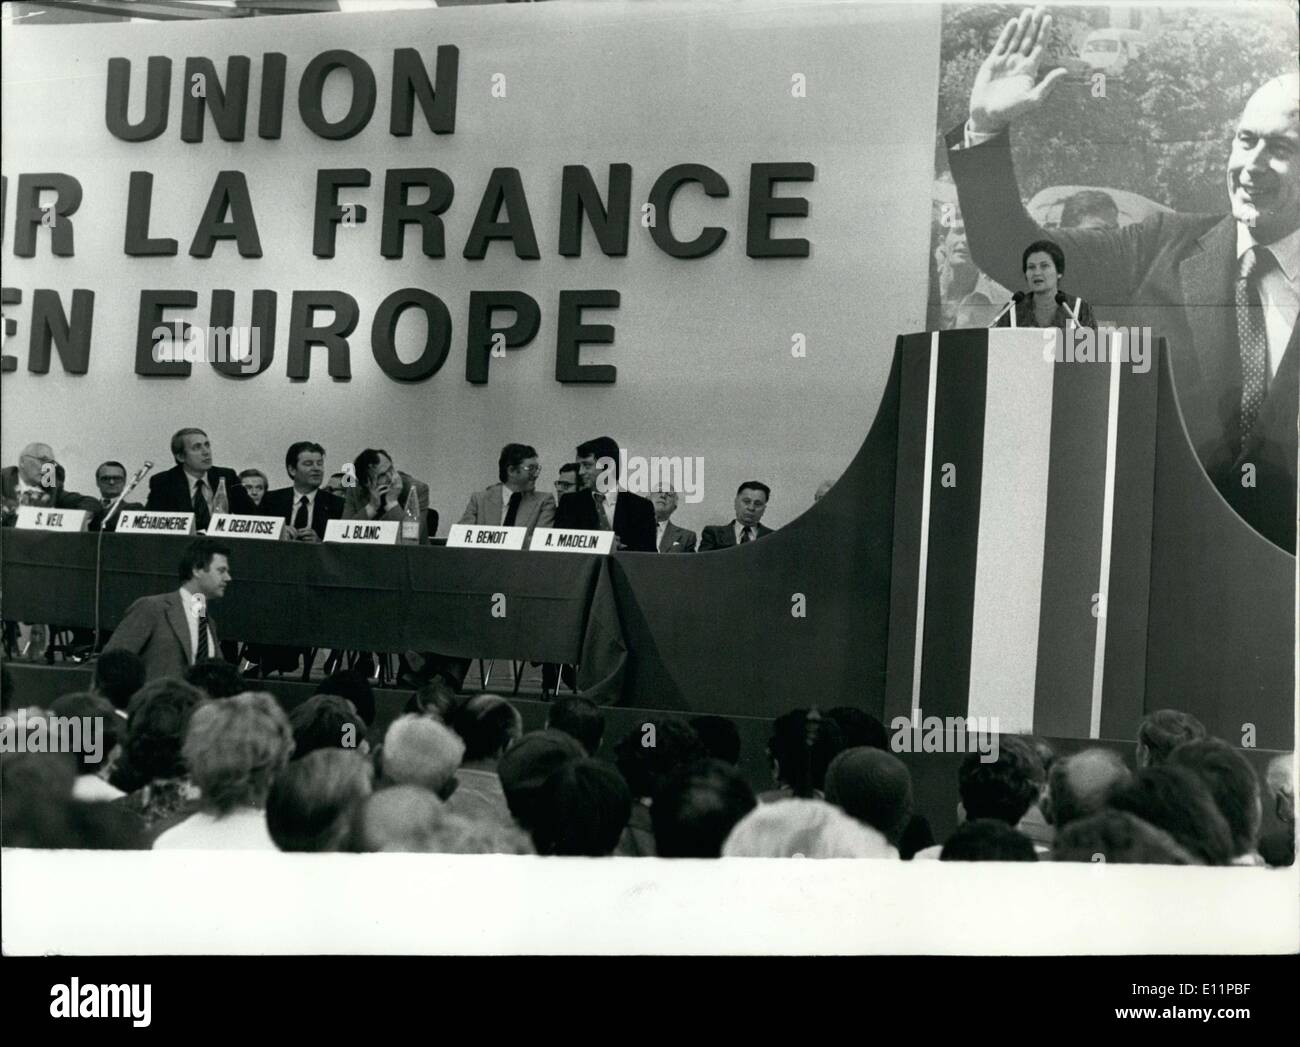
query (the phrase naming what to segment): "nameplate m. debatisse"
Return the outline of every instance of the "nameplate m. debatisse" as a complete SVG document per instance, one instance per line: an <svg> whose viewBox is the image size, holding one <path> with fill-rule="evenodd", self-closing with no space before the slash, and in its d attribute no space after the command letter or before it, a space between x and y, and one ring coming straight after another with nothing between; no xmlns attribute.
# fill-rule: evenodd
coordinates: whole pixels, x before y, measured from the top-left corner
<svg viewBox="0 0 1300 1047"><path fill-rule="evenodd" d="M607 555L612 551L615 534L611 531L549 528L535 528L529 547L530 551L581 553L600 555Z"/></svg>
<svg viewBox="0 0 1300 1047"><path fill-rule="evenodd" d="M384 521L350 520L332 519L327 522L324 540L326 542L397 545L400 527L400 521Z"/></svg>
<svg viewBox="0 0 1300 1047"><path fill-rule="evenodd" d="M74 510L49 507L24 505L19 507L15 525L17 529L52 530L78 532L85 531L88 527L90 513L86 510Z"/></svg>
<svg viewBox="0 0 1300 1047"><path fill-rule="evenodd" d="M213 514L207 530L209 536L223 536L270 540L280 540L285 522L280 518L233 514Z"/></svg>
<svg viewBox="0 0 1300 1047"><path fill-rule="evenodd" d="M119 513L117 529L117 533L149 533L190 535L194 533L195 516L192 512L153 511L148 510L124 510Z"/></svg>
<svg viewBox="0 0 1300 1047"><path fill-rule="evenodd" d="M481 548L523 550L528 528L519 526L499 526L464 524L455 524L450 527L446 547L467 548Z"/></svg>

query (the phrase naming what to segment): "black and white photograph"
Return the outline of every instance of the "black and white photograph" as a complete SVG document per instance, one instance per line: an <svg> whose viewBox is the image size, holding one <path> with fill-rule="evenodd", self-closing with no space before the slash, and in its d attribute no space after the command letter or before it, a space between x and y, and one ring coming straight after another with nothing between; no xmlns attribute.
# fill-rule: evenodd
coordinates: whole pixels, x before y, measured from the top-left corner
<svg viewBox="0 0 1300 1047"><path fill-rule="evenodd" d="M1094 963L1106 983L1056 1016L1089 1031L1164 1022L1250 1028L1288 1006L1241 965L1300 953L1296 826L1300 243L1300 9L1295 0L1021 4L809 0L32 0L0 7L0 770L0 945L35 1017L75 1029L194 1027L168 986L200 962L262 957L276 977L312 957L359 965L450 957L869 958L957 965L915 969L899 1005L925 1008L924 987L999 962Z"/></svg>

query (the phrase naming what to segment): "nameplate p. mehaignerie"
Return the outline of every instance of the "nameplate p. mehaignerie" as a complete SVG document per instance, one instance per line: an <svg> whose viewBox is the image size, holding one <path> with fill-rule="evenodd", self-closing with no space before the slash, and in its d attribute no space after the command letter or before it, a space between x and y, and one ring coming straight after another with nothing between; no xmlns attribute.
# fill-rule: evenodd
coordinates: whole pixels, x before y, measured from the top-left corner
<svg viewBox="0 0 1300 1047"><path fill-rule="evenodd" d="M550 528L535 528L529 547L530 551L580 553L599 555L607 555L613 550L614 531Z"/></svg>
<svg viewBox="0 0 1300 1047"><path fill-rule="evenodd" d="M450 527L446 547L523 550L528 528L519 526L497 526L466 524L455 524Z"/></svg>
<svg viewBox="0 0 1300 1047"><path fill-rule="evenodd" d="M89 523L89 512L85 510L77 510L25 505L19 506L15 525L17 529L30 530L53 530L77 532L85 531Z"/></svg>
<svg viewBox="0 0 1300 1047"><path fill-rule="evenodd" d="M324 542L397 545L401 525L399 521L387 520L354 520L332 519L327 522Z"/></svg>
<svg viewBox="0 0 1300 1047"><path fill-rule="evenodd" d="M285 523L281 518L234 514L214 514L211 519L207 531L208 536L219 536L250 538L262 540L280 540Z"/></svg>
<svg viewBox="0 0 1300 1047"><path fill-rule="evenodd" d="M195 515L191 512L153 511L152 510L122 510L119 515L119 521L116 529L118 534L129 533L157 533L189 535L194 533Z"/></svg>

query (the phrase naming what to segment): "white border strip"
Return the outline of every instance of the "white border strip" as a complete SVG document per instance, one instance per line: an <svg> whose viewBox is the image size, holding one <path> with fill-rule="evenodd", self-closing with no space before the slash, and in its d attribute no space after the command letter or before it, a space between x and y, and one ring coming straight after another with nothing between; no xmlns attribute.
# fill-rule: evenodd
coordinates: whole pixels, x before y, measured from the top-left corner
<svg viewBox="0 0 1300 1047"><path fill-rule="evenodd" d="M1109 579L1111 568L1119 397L1122 360L1116 343L1121 339L1115 332L1108 332L1105 339L1109 344L1111 366L1107 423L1106 462L1099 585L1097 590L1100 602L1095 645L1091 710L1090 715L1090 738L1100 738L1100 726L1108 615Z"/></svg>
<svg viewBox="0 0 1300 1047"><path fill-rule="evenodd" d="M928 565L928 542L929 538L933 448L939 341L939 331L932 332L929 363L926 416L926 431L921 512L916 625L914 636L914 656L911 706L914 712L920 709L920 688L923 651L923 632L925 617L925 599Z"/></svg>

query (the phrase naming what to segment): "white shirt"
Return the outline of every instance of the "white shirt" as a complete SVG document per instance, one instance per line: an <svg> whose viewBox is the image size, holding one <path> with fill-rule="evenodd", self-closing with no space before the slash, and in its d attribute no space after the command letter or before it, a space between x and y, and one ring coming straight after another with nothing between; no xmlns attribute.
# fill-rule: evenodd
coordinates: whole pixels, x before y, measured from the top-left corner
<svg viewBox="0 0 1300 1047"><path fill-rule="evenodd" d="M27 504L23 496L29 492L38 495L44 496L46 492L44 488L28 484L23 477L20 469L17 474L17 482L16 493L18 500L21 504Z"/></svg>
<svg viewBox="0 0 1300 1047"><path fill-rule="evenodd" d="M81 774L75 779L72 794L73 799L91 802L106 802L115 800L125 795L123 791L113 786L96 774Z"/></svg>
<svg viewBox="0 0 1300 1047"><path fill-rule="evenodd" d="M221 817L205 812L199 812L158 836L153 845L154 849L234 850L277 850L269 834L264 810L250 808L240 808Z"/></svg>
<svg viewBox="0 0 1300 1047"><path fill-rule="evenodd" d="M195 595L183 587L179 591L182 603L182 609L185 615L189 631L191 665L195 660L198 648L198 616L194 613ZM215 636L209 623L208 632L209 641L208 654L209 658L218 656Z"/></svg>
<svg viewBox="0 0 1300 1047"><path fill-rule="evenodd" d="M1238 222L1236 248L1238 261L1251 246L1265 247L1276 262L1258 275L1257 283L1264 314L1270 371L1270 377L1276 374L1300 312L1300 228L1270 244L1258 244L1249 226Z"/></svg>

